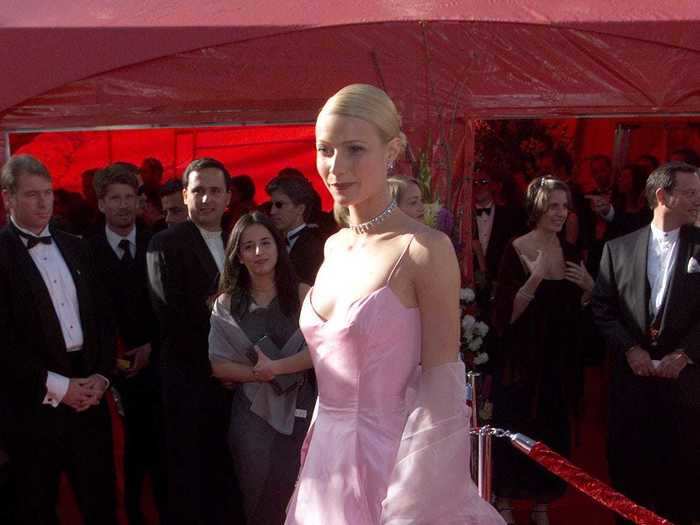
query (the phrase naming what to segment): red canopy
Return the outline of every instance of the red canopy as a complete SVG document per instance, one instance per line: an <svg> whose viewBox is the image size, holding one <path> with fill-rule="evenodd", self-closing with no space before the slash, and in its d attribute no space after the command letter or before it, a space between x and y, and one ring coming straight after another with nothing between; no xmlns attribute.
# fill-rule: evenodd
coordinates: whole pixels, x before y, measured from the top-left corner
<svg viewBox="0 0 700 525"><path fill-rule="evenodd" d="M351 82L367 82L385 87L399 105L410 135L434 123L439 114L447 123L453 115L498 117L621 114L695 114L700 106L700 23L696 2L647 0L487 1L436 2L421 0L396 1L220 0L124 0L115 3L102 0L29 0L4 4L0 32L2 84L0 88L0 128L8 129L111 126L116 125L200 125L212 123L312 121L323 100L340 87Z"/></svg>

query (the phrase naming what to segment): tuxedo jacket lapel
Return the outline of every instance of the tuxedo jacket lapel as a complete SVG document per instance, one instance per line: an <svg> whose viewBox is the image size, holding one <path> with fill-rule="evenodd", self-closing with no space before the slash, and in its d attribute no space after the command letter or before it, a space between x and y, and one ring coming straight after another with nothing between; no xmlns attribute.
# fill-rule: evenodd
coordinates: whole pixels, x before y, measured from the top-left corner
<svg viewBox="0 0 700 525"><path fill-rule="evenodd" d="M679 242L674 269L670 278L664 301L664 309L660 327L660 333L671 326L672 320L677 318L678 314L678 309L683 307L683 295L688 293L689 289L686 285L687 281L687 268L689 259L693 255L695 246L690 243L688 237L688 228L682 228L679 235Z"/></svg>
<svg viewBox="0 0 700 525"><path fill-rule="evenodd" d="M212 283L216 284L219 272L215 261L204 239L195 224L191 221L189 222L192 241L192 245L197 258L203 266Z"/></svg>
<svg viewBox="0 0 700 525"><path fill-rule="evenodd" d="M31 257L27 249L17 235L13 233L15 240L13 246L21 275L25 280L31 295L30 299L34 304L41 320L41 326L34 328L45 333L45 341L50 342L51 349L67 366L67 355L65 351L65 343L59 320L55 311L50 295L43 278L38 268Z"/></svg>
<svg viewBox="0 0 700 525"><path fill-rule="evenodd" d="M648 249L650 232L650 226L640 231L636 239L631 271L632 295L630 303L633 307L633 314L636 322L644 334L646 332L650 322L649 315L649 304L651 292L647 272Z"/></svg>

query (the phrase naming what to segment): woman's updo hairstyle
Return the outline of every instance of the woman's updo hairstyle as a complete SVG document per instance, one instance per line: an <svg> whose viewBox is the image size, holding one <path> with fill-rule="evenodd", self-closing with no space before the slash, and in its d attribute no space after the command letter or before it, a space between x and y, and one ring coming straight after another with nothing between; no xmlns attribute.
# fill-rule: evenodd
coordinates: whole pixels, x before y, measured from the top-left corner
<svg viewBox="0 0 700 525"><path fill-rule="evenodd" d="M527 188L525 205L529 224L532 226L536 225L548 208L552 193L557 190L565 192L569 209L571 209L571 194L568 185L564 182L550 175L537 177L530 182Z"/></svg>
<svg viewBox="0 0 700 525"><path fill-rule="evenodd" d="M380 138L384 144L395 138L399 138L400 142L399 156L404 150L407 143L406 136L401 130L401 118L391 98L382 90L374 86L366 84L352 84L343 88L327 100L320 112L317 119L324 115L339 115L362 119L374 125L378 132ZM348 209L341 206L334 205L334 216L338 224L342 227L348 226Z"/></svg>
<svg viewBox="0 0 700 525"><path fill-rule="evenodd" d="M327 100L319 113L319 117L323 115L340 115L362 119L373 124L378 131L380 138L385 144L397 137L400 139L400 155L406 147L406 138L401 129L401 118L391 98L382 90L374 86L366 84L352 84L343 88Z"/></svg>

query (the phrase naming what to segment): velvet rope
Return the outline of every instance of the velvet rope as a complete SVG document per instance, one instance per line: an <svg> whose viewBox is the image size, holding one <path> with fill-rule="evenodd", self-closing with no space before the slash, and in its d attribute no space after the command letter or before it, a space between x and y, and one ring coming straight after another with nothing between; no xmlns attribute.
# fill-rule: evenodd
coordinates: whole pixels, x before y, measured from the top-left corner
<svg viewBox="0 0 700 525"><path fill-rule="evenodd" d="M670 521L660 517L651 511L635 503L620 493L580 469L542 443L537 442L532 448L528 456L548 470L596 501L625 518L634 522L639 525L672 525Z"/></svg>

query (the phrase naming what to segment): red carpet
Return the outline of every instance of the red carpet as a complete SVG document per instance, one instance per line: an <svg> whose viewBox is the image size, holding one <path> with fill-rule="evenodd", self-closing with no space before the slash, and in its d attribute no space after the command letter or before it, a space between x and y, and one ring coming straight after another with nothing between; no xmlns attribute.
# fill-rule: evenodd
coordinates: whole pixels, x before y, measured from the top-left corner
<svg viewBox="0 0 700 525"><path fill-rule="evenodd" d="M601 368L592 368L586 370L585 399L584 412L577 431L577 442L574 449L573 462L601 480L607 480L607 468L605 460L605 449L606 393L605 382ZM552 525L614 525L613 514L597 505L587 497L572 489L564 497L551 505L550 520ZM123 429L120 417L112 410L114 423L115 457L117 468L117 496L120 524L127 525L123 508ZM81 525L82 521L69 485L64 477L61 484L59 513L62 525ZM158 521L150 489L147 485L144 492L144 511L149 525L156 525ZM527 524L529 507L526 502L516 502L516 518L520 524Z"/></svg>

